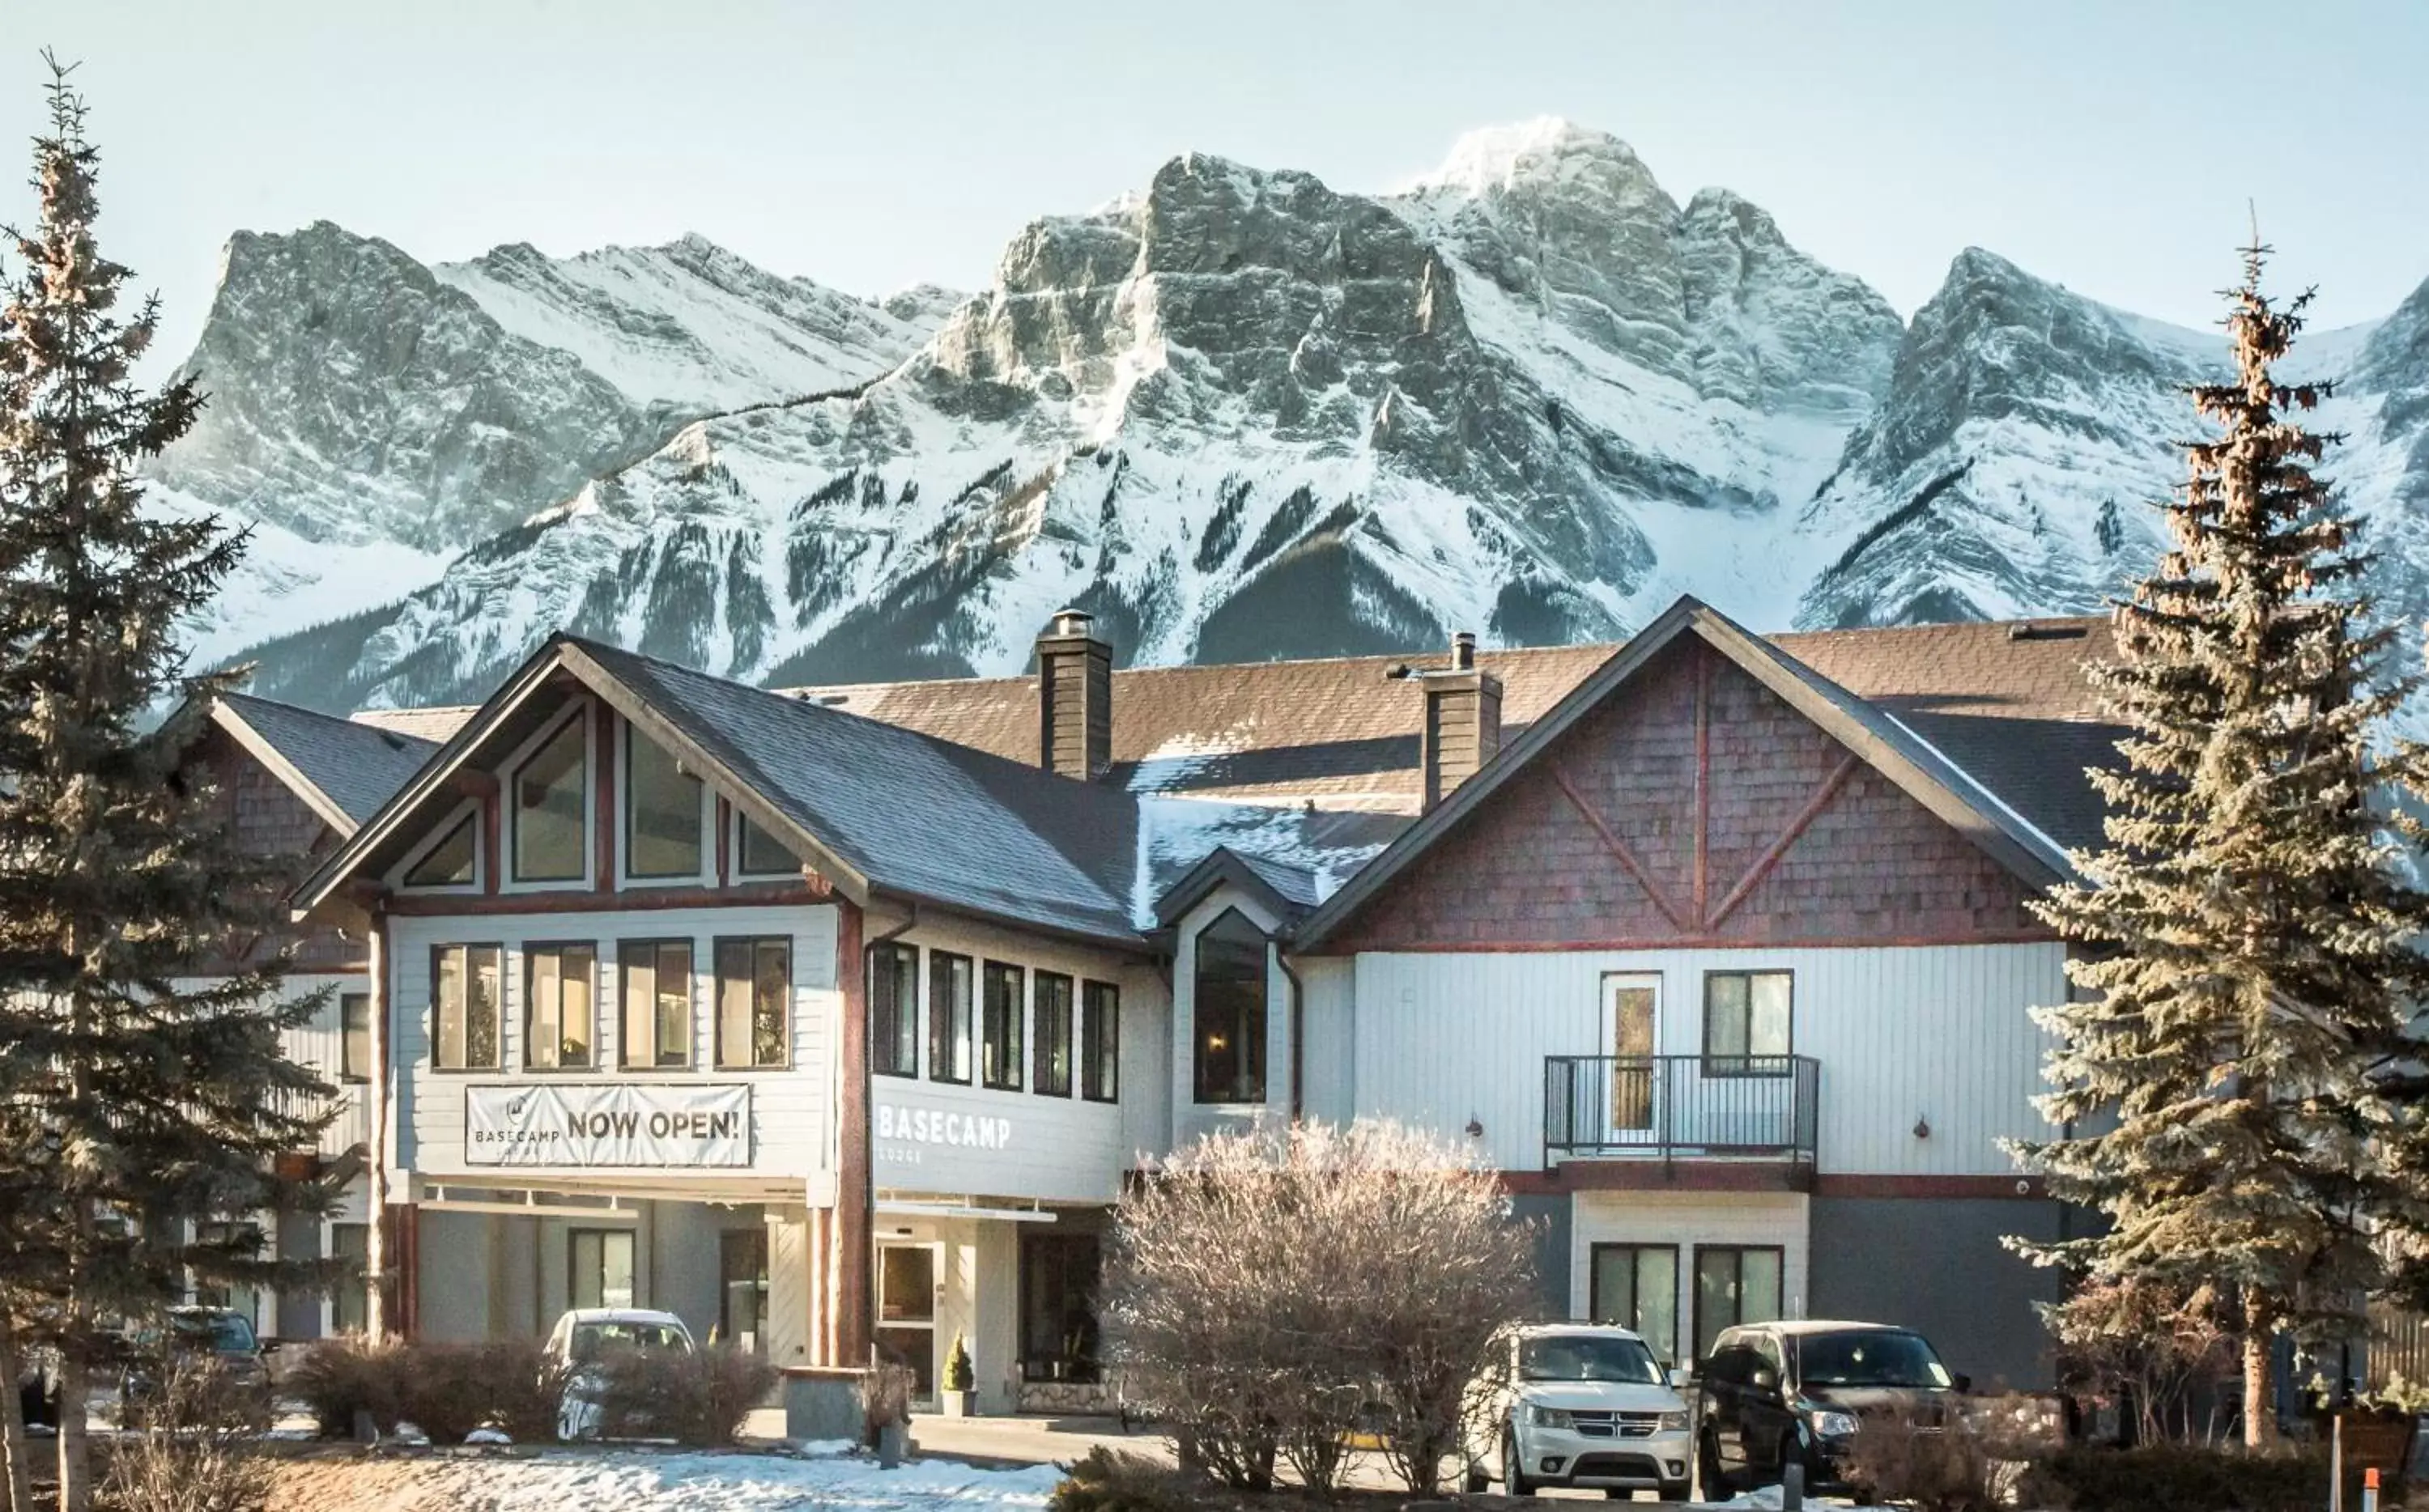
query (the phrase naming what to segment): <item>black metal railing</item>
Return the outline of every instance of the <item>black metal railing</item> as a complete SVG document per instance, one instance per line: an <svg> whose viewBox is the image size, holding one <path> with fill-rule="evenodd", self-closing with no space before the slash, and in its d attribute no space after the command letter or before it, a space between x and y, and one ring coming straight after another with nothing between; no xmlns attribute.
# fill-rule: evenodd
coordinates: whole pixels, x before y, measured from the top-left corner
<svg viewBox="0 0 2429 1512"><path fill-rule="evenodd" d="M1545 1144L1547 1161L1560 1156L1657 1159L1749 1158L1811 1163L1816 1156L1819 1060L1801 1056L1554 1056L1545 1060Z"/></svg>

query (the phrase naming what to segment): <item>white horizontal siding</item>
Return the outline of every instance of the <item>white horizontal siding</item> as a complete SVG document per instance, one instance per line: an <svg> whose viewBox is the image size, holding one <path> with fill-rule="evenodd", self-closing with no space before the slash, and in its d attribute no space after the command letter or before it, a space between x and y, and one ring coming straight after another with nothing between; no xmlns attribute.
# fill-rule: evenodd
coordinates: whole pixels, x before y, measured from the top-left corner
<svg viewBox="0 0 2429 1512"><path fill-rule="evenodd" d="M1132 1107L1159 1108L1168 994L1152 967L1117 954L959 920L930 918L895 938L921 950L917 972L919 1076L871 1076L872 1153L876 1186L896 1193L1100 1203L1117 1198L1123 1175L1157 1149L1139 1144ZM930 951L949 951L973 960L973 1073L983 998L983 963L991 961L1022 968L1024 1028L1021 1090L935 1081L930 1062ZM1074 1060L1071 1095L1050 1096L1033 1091L1036 1041L1035 978L1041 970L1071 977L1074 984ZM1109 981L1120 990L1120 1067L1116 1103L1081 1098L1080 1024L1084 1009L1082 982ZM922 1117L929 1137L917 1138L907 1129L912 1114ZM961 1138L957 1142L936 1127L940 1118Z"/></svg>
<svg viewBox="0 0 2429 1512"><path fill-rule="evenodd" d="M752 1175L832 1175L833 1052L841 1006L836 981L836 909L828 905L452 916L398 916L391 923L390 950L397 1064L402 1070L399 1165L421 1175L498 1174L498 1166L471 1167L464 1159L465 1095L468 1086L634 1081L749 1085L752 1088ZM614 1067L620 1052L619 941L685 939L693 941L694 1069L578 1073L521 1072L525 943L593 943L598 952L596 1050L601 1066ZM792 1064L785 1070L725 1071L714 1067L714 941L735 936L785 936L792 939ZM432 1065L430 999L433 948L441 945L504 945L501 1071L468 1073L436 1071ZM517 1167L518 1173L539 1176L546 1169ZM585 1176L615 1173L582 1167Z"/></svg>
<svg viewBox="0 0 2429 1512"><path fill-rule="evenodd" d="M1661 981L1658 1050L1694 1056L1702 1050L1704 974L1718 970L1793 970L1793 1051L1820 1060L1818 1166L1826 1174L2006 1175L2014 1169L1998 1141L2047 1132L2029 1099L2040 1091L2044 1039L2027 1011L2064 998L2063 946L2055 943L1923 947L1359 955L1355 963L1354 1041L1349 1074L1358 1115L1400 1117L1451 1135L1479 1121L1486 1158L1503 1170L1541 1167L1545 1056L1608 1054L1601 985L1606 973L1650 974ZM1927 1139L1912 1133L1920 1118L1930 1126Z"/></svg>

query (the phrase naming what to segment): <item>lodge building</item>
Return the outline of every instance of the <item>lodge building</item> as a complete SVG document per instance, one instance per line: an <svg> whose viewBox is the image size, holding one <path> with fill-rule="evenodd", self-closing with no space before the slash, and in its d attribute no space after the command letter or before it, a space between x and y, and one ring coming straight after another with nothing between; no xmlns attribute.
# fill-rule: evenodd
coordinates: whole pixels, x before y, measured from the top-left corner
<svg viewBox="0 0 2429 1512"><path fill-rule="evenodd" d="M2061 1236L2073 1215L2019 1175L2002 1142L2046 1133L2032 1105L2045 1043L2028 1010L2063 998L2066 949L2028 907L2099 828L2085 768L2116 759L2081 668L2109 650L2104 622L2051 620L1760 636L1685 599L1624 645L1312 661L1119 671L1086 615L1057 616L1027 677L763 691L569 635L551 640L478 709L371 712L349 721L230 698L210 752L257 839L297 855L294 916L343 998L309 1055L365 1076L323 1159L364 1162L362 1193L335 1227L278 1238L294 1254L359 1252L376 1160L397 1322L432 1339L537 1333L572 1305L658 1306L803 1370L900 1356L932 1389L952 1337L967 1337L985 1410L1084 1406L1099 1391L1093 1292L1109 1213L1124 1184L1201 1132L1256 1119L1397 1117L1468 1143L1537 1226L1545 1314L1624 1322L1681 1360L1731 1323L1767 1316L1867 1316L1918 1326L1977 1381L2045 1382L2047 1355L2032 1307L2055 1283L2006 1252L2003 1235ZM362 1300L261 1303L285 1335L347 1327Z"/></svg>

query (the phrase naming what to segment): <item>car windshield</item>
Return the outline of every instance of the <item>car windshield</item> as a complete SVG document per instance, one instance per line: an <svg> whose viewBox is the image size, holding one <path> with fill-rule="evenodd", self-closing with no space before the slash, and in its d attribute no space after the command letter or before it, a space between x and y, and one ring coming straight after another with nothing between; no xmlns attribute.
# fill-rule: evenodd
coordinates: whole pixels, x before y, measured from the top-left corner
<svg viewBox="0 0 2429 1512"><path fill-rule="evenodd" d="M1523 1340L1520 1350L1520 1374L1528 1381L1580 1381L1662 1385L1665 1377L1648 1349L1640 1339L1584 1334L1537 1336Z"/></svg>
<svg viewBox="0 0 2429 1512"><path fill-rule="evenodd" d="M1894 1330L1809 1335L1798 1340L1801 1384L1807 1387L1948 1388L1953 1380L1928 1343L1917 1335Z"/></svg>
<svg viewBox="0 0 2429 1512"><path fill-rule="evenodd" d="M689 1344L683 1333L671 1324L618 1321L583 1323L574 1328L571 1344L571 1356L575 1361L589 1362L611 1351L631 1350L645 1352L684 1352Z"/></svg>
<svg viewBox="0 0 2429 1512"><path fill-rule="evenodd" d="M221 1353L252 1353L256 1347L256 1339L250 1323L240 1314L173 1314L172 1325L176 1342L188 1348L206 1348Z"/></svg>

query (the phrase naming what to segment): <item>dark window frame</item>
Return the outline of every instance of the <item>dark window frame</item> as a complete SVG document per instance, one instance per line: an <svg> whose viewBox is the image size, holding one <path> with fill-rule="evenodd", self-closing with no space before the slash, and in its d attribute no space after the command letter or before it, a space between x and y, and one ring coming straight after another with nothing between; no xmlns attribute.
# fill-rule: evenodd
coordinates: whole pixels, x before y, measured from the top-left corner
<svg viewBox="0 0 2429 1512"><path fill-rule="evenodd" d="M1120 991L1117 983L1095 979L1082 980L1075 1011L1079 1016L1079 1094L1083 1101L1107 1104L1118 1104L1120 1076ZM1109 1033L1110 1038L1091 1038L1100 1032ZM1099 1076L1110 1068L1110 1077Z"/></svg>
<svg viewBox="0 0 2429 1512"><path fill-rule="evenodd" d="M785 934L719 935L712 939L711 953L714 1071L720 1073L756 1073L786 1071L792 1069L795 1007L792 971L797 963L795 936ZM757 965L760 948L781 945L785 956L781 998L779 1039L783 1053L777 1060L764 1061L757 1059L759 1007L756 997L758 978ZM726 971L726 957L730 948L748 951L753 994L750 1059L736 1061L728 1055L725 1016L726 983L733 979Z"/></svg>
<svg viewBox="0 0 2429 1512"><path fill-rule="evenodd" d="M412 891L458 892L480 887L482 879L481 829L482 810L476 805L464 811L455 821L438 832L438 837L421 849L400 873L401 889ZM461 832L468 833L468 875L462 878L418 881L415 875Z"/></svg>
<svg viewBox="0 0 2429 1512"><path fill-rule="evenodd" d="M774 833L758 825L736 804L733 807L732 874L735 879L764 879L800 876L803 865ZM784 864L768 870L750 865L749 836L754 829L767 836L770 844L775 845L784 858Z"/></svg>
<svg viewBox="0 0 2429 1512"><path fill-rule="evenodd" d="M596 940L525 940L518 952L522 963L521 1025L521 1070L543 1075L587 1074L602 1070L599 1041L600 995L599 948ZM589 955L589 1034L586 1042L586 1060L570 1065L562 1061L563 1021L562 1014L563 952L583 951ZM551 954L559 956L559 1061L553 1065L535 1061L533 1027L537 999L535 989L538 958Z"/></svg>
<svg viewBox="0 0 2429 1512"><path fill-rule="evenodd" d="M899 942L883 942L867 947L869 1069L872 1075L916 1079L920 1074L920 952L917 946ZM882 958L893 961L898 990L894 994L892 1056L880 1054L886 1042L881 1035L879 964ZM907 1003L899 987L908 986ZM902 1052L907 1051L907 1065L902 1062Z"/></svg>
<svg viewBox="0 0 2429 1512"><path fill-rule="evenodd" d="M977 961L969 955L934 949L928 950L928 1080L951 1085L970 1085L976 1075L976 1013L979 992ZM963 968L963 992L957 1000L950 991L940 991L955 963ZM951 1072L957 1059L950 1053L957 1044L962 1053L958 1060L963 1069L959 1076ZM951 1038L958 1027L958 1042Z"/></svg>
<svg viewBox="0 0 2429 1512"><path fill-rule="evenodd" d="M1030 994L1032 1006L1032 1091L1036 1094L1068 1099L1074 1094L1079 984L1070 974L1037 969L1031 974ZM1059 983L1061 991L1059 1032L1061 1064L1059 1079L1052 1073L1056 1035L1049 1033L1047 983Z"/></svg>
<svg viewBox="0 0 2429 1512"><path fill-rule="evenodd" d="M500 784L500 800L505 812L507 879L516 886L538 889L577 887L588 883L594 863L590 817L598 785L593 767L597 760L590 708L586 702L561 723L549 726L518 759L507 781ZM581 781L581 798L574 834L581 856L576 872L556 876L525 876L520 845L524 810L516 797L524 770L570 730L580 739L581 758L577 769Z"/></svg>
<svg viewBox="0 0 2429 1512"><path fill-rule="evenodd" d="M690 936L621 938L616 942L618 1044L615 1070L656 1075L697 1070L699 962L697 942ZM677 947L685 951L685 1020L684 1057L680 1061L669 1062L659 1059L658 1011L660 967L659 952ZM635 1037L631 1032L634 958L644 951L651 954L650 1024L652 1059L644 1062L634 1059Z"/></svg>
<svg viewBox="0 0 2429 1512"><path fill-rule="evenodd" d="M983 1090L1019 1093L1026 1088L1028 971L1019 964L988 959L982 961L979 978L979 1029L978 1076ZM995 984L1007 978L1011 984L1009 1013L1000 1021L1001 1036L1000 1040ZM1000 1050L1001 1072L997 1070Z"/></svg>
<svg viewBox="0 0 2429 1512"><path fill-rule="evenodd" d="M709 820L713 808L707 784L697 775L683 771L681 759L650 739L627 720L620 723L623 733L620 807L622 813L620 863L623 877L629 880L662 883L697 882L707 875L713 863L713 851L708 835ZM634 779L636 750L643 746L671 763L695 790L694 828L695 863L687 870L645 873L633 864L638 854L636 835L640 811L636 801L639 790Z"/></svg>
<svg viewBox="0 0 2429 1512"><path fill-rule="evenodd" d="M1702 1028L1702 1074L1708 1077L1779 1078L1793 1076L1795 1037L1796 997L1795 971L1788 968L1733 968L1707 970L1703 975ZM1788 981L1787 1044L1778 1052L1756 1052L1752 1046L1754 1015L1753 984L1755 978L1780 977ZM1716 1050L1712 1044L1715 1021L1712 994L1715 981L1739 978L1746 980L1745 1019L1746 1051L1732 1053Z"/></svg>
<svg viewBox="0 0 2429 1512"><path fill-rule="evenodd" d="M1670 1255L1672 1266L1671 1327L1673 1336L1666 1350L1656 1340L1646 1338L1645 1342L1665 1364L1679 1360L1678 1339L1677 1293L1680 1277L1681 1246L1676 1242L1617 1241L1592 1242L1589 1247L1588 1265L1589 1294L1588 1320L1598 1324L1606 1322L1601 1293L1602 1268L1599 1262L1604 1252L1625 1251L1633 1255L1657 1251ZM1640 1333L1632 1321L1615 1324ZM1631 1269L1631 1287L1637 1285Z"/></svg>
<svg viewBox="0 0 2429 1512"><path fill-rule="evenodd" d="M433 945L430 948L428 1013L430 1060L433 1072L450 1075L474 1074L494 1075L505 1069L503 1045L505 978L505 950L503 942L452 942ZM467 1042L470 1038L470 989L473 977L474 952L493 952L496 959L496 988L490 1009L492 1057L485 1063L446 1064L441 1058L444 1042L441 1014L440 964L443 954L458 950L465 955L464 978L467 994Z"/></svg>
<svg viewBox="0 0 2429 1512"><path fill-rule="evenodd" d="M338 994L339 1024L339 1080L344 1085L367 1085L371 1080L372 1052L372 993L361 992ZM361 1053L359 1065L355 1051L358 1030L351 1021L355 1005L360 1006L362 1023L360 1027Z"/></svg>
<svg viewBox="0 0 2429 1512"><path fill-rule="evenodd" d="M639 1308L646 1307L646 1298L640 1284L641 1257L637 1228L630 1226L590 1226L570 1227L567 1231L567 1297L569 1307L621 1307ZM633 1296L621 1304L609 1303L604 1299L605 1240L617 1236L624 1237L629 1242ZM581 1240L594 1237L601 1239L601 1270L598 1300L586 1303L580 1299L577 1283L582 1272L577 1261Z"/></svg>
<svg viewBox="0 0 2429 1512"><path fill-rule="evenodd" d="M1692 1271L1686 1284L1692 1299L1691 1338L1699 1341L1705 1337L1704 1315L1703 1264L1705 1256L1726 1254L1737 1257L1737 1274L1740 1295L1739 1315L1713 1332L1716 1350L1720 1337L1732 1329L1756 1327L1764 1323L1778 1321L1778 1311L1784 1310L1787 1291L1786 1249L1781 1245L1722 1243L1695 1243L1691 1257ZM1774 1317L1766 1319L1747 1319L1743 1314L1743 1256L1757 1252L1775 1257L1779 1291Z"/></svg>
<svg viewBox="0 0 2429 1512"><path fill-rule="evenodd" d="M1263 1107L1272 1096L1273 1084L1267 1039L1272 1009L1270 998L1271 937L1241 910L1228 907L1196 932L1193 938L1192 1006L1190 1026L1192 1102L1194 1106ZM1256 1093L1253 1096L1233 1095L1230 1089L1210 1089L1206 1037L1203 1030L1205 967L1205 940L1233 917L1257 937L1256 997L1260 1010L1253 1023L1253 1038L1248 1032L1249 1020L1242 1019L1232 1026L1243 1043L1231 1051L1235 1060L1253 1060ZM1236 1088L1246 1075L1235 1071L1231 1085Z"/></svg>

